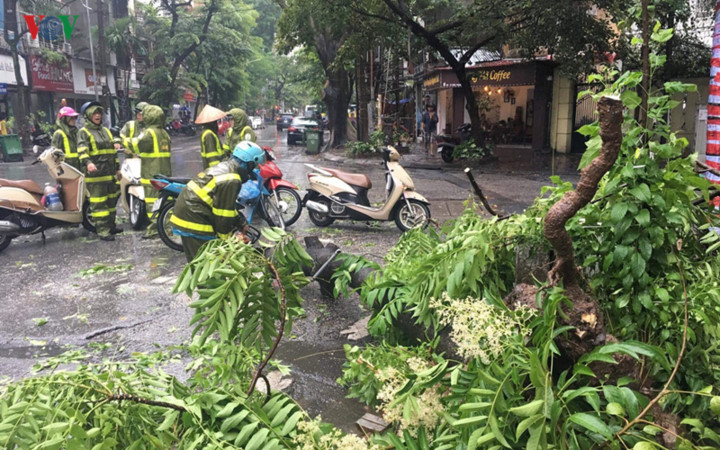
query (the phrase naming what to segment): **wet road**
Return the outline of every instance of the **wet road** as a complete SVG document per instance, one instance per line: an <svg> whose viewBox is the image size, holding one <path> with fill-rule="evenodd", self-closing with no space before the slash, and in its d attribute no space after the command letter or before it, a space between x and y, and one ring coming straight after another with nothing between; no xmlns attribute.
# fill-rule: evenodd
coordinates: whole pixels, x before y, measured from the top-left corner
<svg viewBox="0 0 720 450"><path fill-rule="evenodd" d="M159 240L147 241L140 239L141 233L127 231L114 242L101 242L81 228L49 230L44 244L40 236L18 237L0 256L0 377L23 377L38 360L76 346L107 342L118 344L108 351L116 358L129 358L132 352L153 351L159 348L182 343L190 337L188 325L191 316L186 295L171 295L172 287L185 262L182 254L168 249ZM299 321L279 349L278 357L292 366L291 385L286 389L312 414L318 414L348 430L365 411L360 403L343 398L346 392L335 384L344 360L342 346L350 341L340 332L368 314L360 308L357 297L335 301L322 300L317 285L313 284L303 290L307 317ZM461 213L470 188L460 165L437 170L443 162L409 154L403 162L414 179L417 190L430 200L434 217L441 223ZM274 147L284 176L304 189L307 185L304 162L368 173L375 187L369 196L372 202L384 200L384 176L379 160L350 160L340 155L305 155L303 147L285 145L286 133L269 128L259 133L260 144ZM316 235L335 242L344 250L379 261L401 234L393 224L337 223L326 229L315 229L304 212L292 229L298 236ZM476 170L476 176L492 202L506 212L517 212L528 206L548 176L541 170L516 173L516 163L504 168L502 160L493 168ZM199 136L191 138L173 138L172 159L173 175L192 176L200 171ZM16 179L30 178L42 184L51 179L41 165L30 166L30 158L23 163L0 163L0 177ZM183 363L170 371L182 377ZM119 207L119 222L126 219Z"/></svg>

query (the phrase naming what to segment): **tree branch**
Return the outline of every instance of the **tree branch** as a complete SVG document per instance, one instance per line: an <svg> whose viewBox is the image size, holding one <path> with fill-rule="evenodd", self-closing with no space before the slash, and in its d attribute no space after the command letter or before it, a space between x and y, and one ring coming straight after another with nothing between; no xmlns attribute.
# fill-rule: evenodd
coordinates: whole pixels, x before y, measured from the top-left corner
<svg viewBox="0 0 720 450"><path fill-rule="evenodd" d="M278 329L278 334L274 342L272 347L268 352L264 360L257 369L252 379L246 395L250 396L253 391L254 390L258 380L262 375L262 371L271 359L279 344L283 336L286 319L286 298L285 289L282 283L280 276L272 262L268 260L267 263L277 281L281 294L280 313L281 311L280 323ZM268 386L268 394L270 390Z"/></svg>
<svg viewBox="0 0 720 450"><path fill-rule="evenodd" d="M147 405L163 407L179 411L184 412L187 410L184 407L170 403L152 400L136 396L125 394L120 394L118 395L111 395L107 397L107 401L124 401L124 400Z"/></svg>

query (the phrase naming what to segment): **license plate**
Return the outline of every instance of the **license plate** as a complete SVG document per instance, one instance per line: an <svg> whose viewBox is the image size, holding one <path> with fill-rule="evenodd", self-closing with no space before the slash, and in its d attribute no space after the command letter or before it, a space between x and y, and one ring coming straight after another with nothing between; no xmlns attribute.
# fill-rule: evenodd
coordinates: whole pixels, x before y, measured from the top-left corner
<svg viewBox="0 0 720 450"><path fill-rule="evenodd" d="M156 200L155 201L152 208L152 212L155 212L159 210L162 204L162 200L164 200L160 198Z"/></svg>

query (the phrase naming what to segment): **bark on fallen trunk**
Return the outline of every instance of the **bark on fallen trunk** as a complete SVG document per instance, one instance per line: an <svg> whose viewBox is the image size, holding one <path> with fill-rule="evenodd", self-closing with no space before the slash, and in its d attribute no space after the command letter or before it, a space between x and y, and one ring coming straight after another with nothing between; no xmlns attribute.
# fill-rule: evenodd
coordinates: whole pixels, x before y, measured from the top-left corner
<svg viewBox="0 0 720 450"><path fill-rule="evenodd" d="M556 260L548 275L551 286L562 284L572 305L562 320L565 324L575 327L574 333L567 338L559 342L568 357L574 360L587 353L596 346L604 343L606 339L603 317L597 302L587 294L579 284L580 274L575 262L573 244L572 240L565 227L567 222L582 208L592 200L597 191L599 182L615 163L620 152L622 140L623 106L618 98L604 97L598 103L599 122L602 145L599 155L587 166L583 169L576 190L567 192L548 212L544 221L544 235L551 244L555 252Z"/></svg>

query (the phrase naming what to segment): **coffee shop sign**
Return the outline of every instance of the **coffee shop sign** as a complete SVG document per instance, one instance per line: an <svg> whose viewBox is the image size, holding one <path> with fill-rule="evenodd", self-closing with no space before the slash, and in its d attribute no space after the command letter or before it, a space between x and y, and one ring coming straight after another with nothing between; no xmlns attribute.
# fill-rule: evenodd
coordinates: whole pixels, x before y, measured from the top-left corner
<svg viewBox="0 0 720 450"><path fill-rule="evenodd" d="M511 71L503 70L484 70L476 73L471 79L473 84L483 81L487 81L498 82L505 81L509 80L511 75Z"/></svg>

